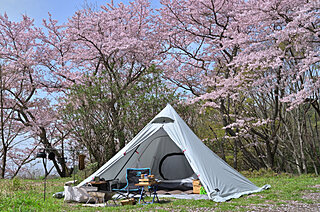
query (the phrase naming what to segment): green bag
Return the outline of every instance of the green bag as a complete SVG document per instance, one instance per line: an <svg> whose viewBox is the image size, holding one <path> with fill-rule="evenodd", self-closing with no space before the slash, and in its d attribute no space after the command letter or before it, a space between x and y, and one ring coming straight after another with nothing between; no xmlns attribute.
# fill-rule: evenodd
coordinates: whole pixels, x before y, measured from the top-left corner
<svg viewBox="0 0 320 212"><path fill-rule="evenodd" d="M200 194L207 194L206 189L205 191L204 187L201 186L200 190Z"/></svg>

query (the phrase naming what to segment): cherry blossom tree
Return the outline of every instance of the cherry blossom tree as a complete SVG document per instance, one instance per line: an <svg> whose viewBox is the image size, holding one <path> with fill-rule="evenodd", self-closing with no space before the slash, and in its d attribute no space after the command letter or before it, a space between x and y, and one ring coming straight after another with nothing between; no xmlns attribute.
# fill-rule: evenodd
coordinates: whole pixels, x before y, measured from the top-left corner
<svg viewBox="0 0 320 212"><path fill-rule="evenodd" d="M23 119L20 112L29 108L25 103L30 100L35 91L33 82L25 79L30 79L32 72L28 67L32 60L33 53L31 49L35 46L34 40L37 29L31 29L32 20L24 16L22 21L17 23L9 21L6 13L4 16L0 16L0 35L1 39L0 44L1 76L0 78L1 84L1 138L2 144L1 148L2 156L2 177L5 177L10 171L14 174L22 165L19 165L12 168L7 167L8 163L12 162L14 152L24 151L24 154L19 156L23 164L30 158L33 152L34 148L26 149L20 149L19 146L23 141L27 130L25 127L25 123L18 121L18 119Z"/></svg>
<svg viewBox="0 0 320 212"><path fill-rule="evenodd" d="M43 45L42 41L43 35L41 30L33 25L33 20L26 16L23 16L21 21L17 22L10 21L6 14L0 17L0 35L1 39L0 44L0 56L2 64L2 76L6 78L6 87L2 86L2 99L4 103L3 107L10 116L10 123L14 122L17 129L22 128L24 133L30 138L30 147L23 150L23 154L29 159L26 160L22 159L22 155L13 152L9 155L12 155L11 161L20 167L29 161L31 153L35 150L33 143L38 144L39 142L45 148L55 152L58 157L61 154L56 150L49 139L48 132L50 128L54 127L54 123L57 119L57 114L53 107L52 101L54 98L50 95L53 91L47 88L55 89L55 87L51 86L48 79L53 79L51 77L56 75L44 66L39 58ZM65 176L65 169L61 168L57 161L53 160L54 165L61 176ZM30 150L28 155L26 150ZM22 139L17 136L16 139Z"/></svg>
<svg viewBox="0 0 320 212"><path fill-rule="evenodd" d="M68 142L70 132L72 123L61 123L58 101L60 101L60 108L65 95L69 95L71 90L83 86L95 87L99 81L104 88L107 102L104 110L111 118L111 127L109 143L119 139L119 146L125 145L124 127L132 127L127 133L135 133L134 125L127 124L129 115L124 112L132 105L137 105L140 98L141 107L149 104L142 104L142 97L147 97L155 103L156 97L163 95L160 91L168 92L161 84L158 71L153 64L160 48L152 23L150 6L148 1L140 0L128 5L120 4L116 7L112 4L103 7L96 11L89 8L78 11L67 23L61 25L49 15L49 19L43 22L45 33L40 29L33 26L33 21L24 15L22 22L11 22L6 15L1 18L3 31L1 35L3 39L1 57L9 70L14 70L14 77L15 81L11 88L7 90L10 95L4 100L13 103L9 108L12 112L14 121L23 126L24 131L28 131L29 135L40 142L41 147L54 152L58 158L62 158L60 165L54 158L53 163L60 176L66 176L71 173L67 168L64 159L64 142ZM81 98L71 103L76 108L84 104L89 99ZM15 160L11 160L16 164L21 154L11 154ZM109 150L114 154L119 147L115 146ZM151 89L159 94L146 94ZM126 98L139 98L136 102ZM106 142L100 138L94 138L100 142ZM105 159L96 159L102 163ZM165 102L156 107L162 107ZM59 147L63 152L57 151Z"/></svg>
<svg viewBox="0 0 320 212"><path fill-rule="evenodd" d="M242 50L233 63L245 70L241 74L243 78L258 79L253 82L249 82L251 87L259 87L263 84L268 84L270 88L276 86L289 89L283 91L281 102L290 102L292 108L311 100L317 95L319 88L318 65L319 67L319 27L320 23L319 18L319 1L296 1L275 0L271 1L248 1L244 6L242 12L238 17L241 21L237 26L241 32L234 38ZM272 85L268 82L274 82ZM250 72L247 70L255 70Z"/></svg>
<svg viewBox="0 0 320 212"><path fill-rule="evenodd" d="M122 4L102 6L100 10L95 10L89 7L76 12L66 25L67 38L71 48L67 55L71 66L76 67L82 76L71 89L65 100L65 117L74 133L74 137L82 146L86 146L93 158L101 165L116 153L131 138L142 128L148 119L142 115L147 111L155 113L169 101L173 100L174 90L170 91L164 85L161 78L161 71L156 68L154 64L159 54L159 41L155 32L150 3L145 0L139 0L126 5Z"/></svg>
<svg viewBox="0 0 320 212"><path fill-rule="evenodd" d="M0 157L1 163L1 178L7 177L9 172L13 171L7 166L11 159L11 153L19 148L16 147L25 139L22 139L24 134L23 127L13 119L13 112L10 108L7 101L5 101L8 94L7 90L11 84L10 81L12 81L12 76L7 72L5 66L0 66L0 121L1 143L0 147L1 151ZM31 151L26 154L23 157L31 155L32 151Z"/></svg>
<svg viewBox="0 0 320 212"><path fill-rule="evenodd" d="M243 96L232 89L236 89L242 84L233 77L237 75L238 69L229 66L233 61L240 50L238 44L234 44L230 42L233 38L229 32L232 28L234 23L237 9L240 6L239 1L194 1L171 0L173 1L161 1L164 7L160 10L161 16L159 29L159 33L164 41L164 62L162 67L166 72L166 77L170 79L175 84L189 91L198 98L194 100L205 102L204 106L209 106L218 110L220 114L220 120L225 128L227 134L234 137L238 135L238 129L234 129L230 126L237 118L241 117L239 107L234 106L243 101ZM235 153L240 145L243 153L250 162L257 168L262 166L258 160L254 160L251 154L239 138L234 139ZM236 168L237 159L235 154L234 164Z"/></svg>
<svg viewBox="0 0 320 212"><path fill-rule="evenodd" d="M289 1L281 0L259 1L235 1L205 0L201 1L185 0L162 0L162 5L159 32L163 37L165 53L164 57L165 61L163 66L167 73L167 77L177 85L188 90L197 97L192 100L203 102L204 106L214 108L221 114L220 118L229 139L234 139L234 147L239 146L242 153L252 168L270 167L274 168L278 162L275 157L279 154L280 141L279 136L283 114L287 114L287 109L291 109L307 102L313 105L315 112L319 108L317 100L318 93L319 33L319 1ZM286 102L291 102L291 107L287 106Z"/></svg>
<svg viewBox="0 0 320 212"><path fill-rule="evenodd" d="M317 98L319 95L319 79L318 75L319 57L319 23L319 1L294 1L276 0L272 1L246 1L241 8L242 13L236 17L240 21L234 25L238 30L232 42L239 46L241 50L234 60L232 64L240 70L234 80L239 79L246 83L243 87L247 90L249 95L254 98L256 102L268 97L273 113L269 118L270 122L268 128L273 133L269 134L259 130L256 134L265 141L267 145L268 159L269 163L273 165L280 141L278 131L285 122L283 118L287 112L284 110L291 110L294 108L301 107L305 104L311 104L319 117L319 102ZM299 152L299 156L295 156L295 160L302 157L301 164L302 170L306 171L307 169L304 143L302 137L301 130L298 130L300 132L295 139L300 140L299 145L293 145L295 155ZM273 144L273 148L268 148L269 141ZM287 102L291 105L283 104ZM299 123L300 118L295 123ZM298 125L299 129L302 125ZM295 149L299 146L299 150Z"/></svg>

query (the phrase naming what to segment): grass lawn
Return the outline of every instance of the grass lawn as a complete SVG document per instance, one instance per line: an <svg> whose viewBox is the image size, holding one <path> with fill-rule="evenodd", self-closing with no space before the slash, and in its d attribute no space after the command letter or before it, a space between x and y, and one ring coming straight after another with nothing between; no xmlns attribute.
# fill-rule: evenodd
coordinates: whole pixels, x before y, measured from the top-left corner
<svg viewBox="0 0 320 212"><path fill-rule="evenodd" d="M262 186L265 184L271 184L271 189L258 193L250 195L246 195L238 199L234 199L230 201L222 203L218 203L208 200L189 200L165 199L160 199L161 203L150 205L120 206L116 207L92 208L82 206L82 204L71 203L64 203L62 199L58 199L52 198L52 194L59 191L63 191L63 183L71 179L56 179L48 180L47 185L47 198L45 202L43 200L43 180L24 180L20 179L8 180L0 180L0 211L123 211L121 210L134 211L138 210L141 211L320 211L320 177L309 175L296 176L285 174L278 175L274 174L267 174L254 176L250 173L249 179L258 186Z"/></svg>

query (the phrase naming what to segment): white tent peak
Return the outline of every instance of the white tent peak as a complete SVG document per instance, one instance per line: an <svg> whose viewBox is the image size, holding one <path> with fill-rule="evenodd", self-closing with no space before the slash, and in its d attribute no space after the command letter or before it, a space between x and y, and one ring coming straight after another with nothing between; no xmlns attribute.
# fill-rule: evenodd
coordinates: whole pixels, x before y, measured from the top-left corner
<svg viewBox="0 0 320 212"><path fill-rule="evenodd" d="M160 117L164 117L169 118L173 120L174 120L176 115L178 115L174 109L170 104L166 104L168 105L159 113L153 118L156 119Z"/></svg>
<svg viewBox="0 0 320 212"><path fill-rule="evenodd" d="M174 109L170 104L166 104L168 105L159 113L152 119L151 123L158 123L156 124L162 123L162 124L166 123L170 123L174 122L176 115L178 115Z"/></svg>
<svg viewBox="0 0 320 212"><path fill-rule="evenodd" d="M260 188L256 186L215 154L195 135L169 103L165 108L148 123L130 142L105 164L89 177L78 185L81 186L90 181L95 177L98 176L107 180L114 179L119 179L120 182L125 183L126 168L150 168L155 177L161 180L163 185L169 185L173 182L187 182L183 180L196 176L199 178L210 199L217 202L221 202L247 194L258 192L270 187L268 184Z"/></svg>

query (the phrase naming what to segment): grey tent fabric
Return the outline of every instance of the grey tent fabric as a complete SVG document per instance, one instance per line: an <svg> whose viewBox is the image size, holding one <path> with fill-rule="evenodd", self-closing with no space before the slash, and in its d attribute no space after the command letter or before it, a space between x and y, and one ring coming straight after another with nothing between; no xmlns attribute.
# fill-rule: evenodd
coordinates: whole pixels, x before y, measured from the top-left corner
<svg viewBox="0 0 320 212"><path fill-rule="evenodd" d="M170 104L168 105L156 116L121 150L105 164L89 177L77 186L81 186L90 181L96 176L106 179L119 179L120 182L125 182L125 174L127 168L151 168L151 172L156 178L165 181L167 177L170 180L178 180L182 178L191 177L190 175L197 176L207 192L209 199L218 202L223 202L233 198L237 198L245 194L259 192L270 187L270 185L266 185L260 188L256 186L215 154L205 145L200 140L180 117ZM171 159L172 164L169 163Z"/></svg>

